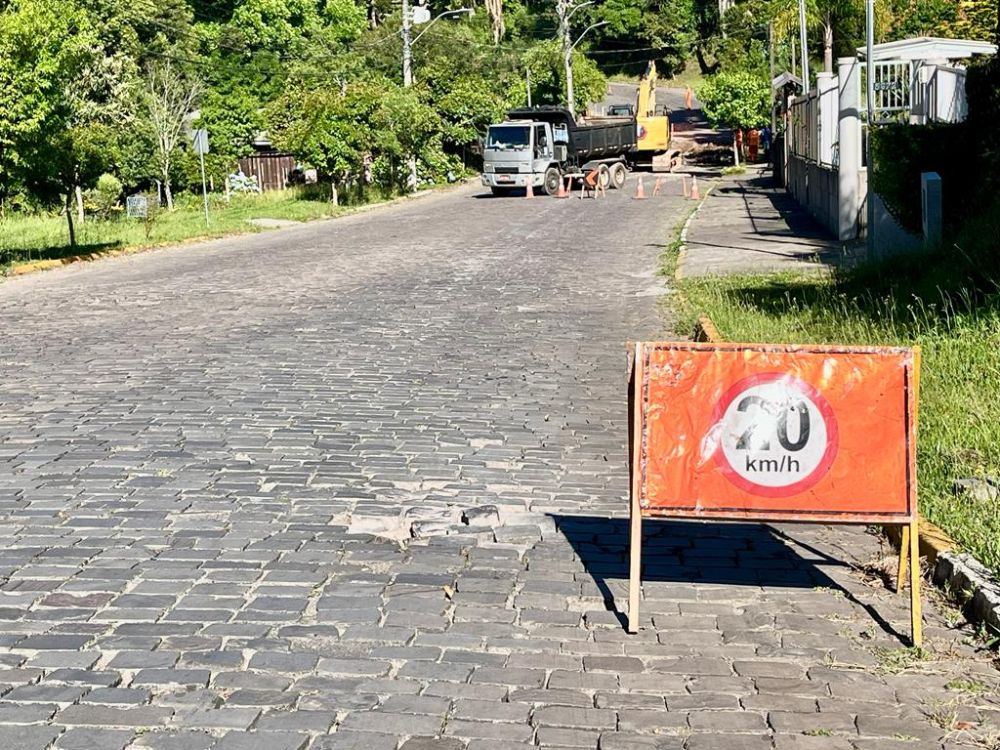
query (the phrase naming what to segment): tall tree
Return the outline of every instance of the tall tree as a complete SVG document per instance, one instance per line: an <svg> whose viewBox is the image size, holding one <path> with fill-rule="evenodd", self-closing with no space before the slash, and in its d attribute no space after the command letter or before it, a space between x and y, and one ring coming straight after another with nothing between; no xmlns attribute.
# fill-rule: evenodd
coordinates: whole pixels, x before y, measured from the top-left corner
<svg viewBox="0 0 1000 750"><path fill-rule="evenodd" d="M146 122L156 144L156 159L168 209L173 209L173 199L171 185L172 167L175 153L179 146L186 121L191 115L196 102L202 91L201 84L194 78L183 74L170 60L166 59L149 65L146 72L146 79L142 97L145 108Z"/></svg>
<svg viewBox="0 0 1000 750"><path fill-rule="evenodd" d="M121 67L105 55L90 15L73 0L14 0L0 15L0 150L6 161L0 168L16 169L33 193L44 202L54 202L61 194L64 198L71 245L76 243L72 204L77 188L97 178L113 157L116 133L114 124L120 120L123 107L117 98L122 92L114 79Z"/></svg>
<svg viewBox="0 0 1000 750"><path fill-rule="evenodd" d="M503 12L503 0L485 0L486 9L490 19L494 45L499 44L506 31Z"/></svg>

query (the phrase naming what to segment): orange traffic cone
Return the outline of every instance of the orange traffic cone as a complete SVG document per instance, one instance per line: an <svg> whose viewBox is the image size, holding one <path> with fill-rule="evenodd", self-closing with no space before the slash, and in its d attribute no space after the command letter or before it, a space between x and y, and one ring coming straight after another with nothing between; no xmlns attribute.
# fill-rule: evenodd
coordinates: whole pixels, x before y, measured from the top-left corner
<svg viewBox="0 0 1000 750"><path fill-rule="evenodd" d="M639 176L636 190L635 199L646 199L643 180L642 176Z"/></svg>
<svg viewBox="0 0 1000 750"><path fill-rule="evenodd" d="M683 195L685 199L689 198L689 189L686 175L682 175L682 187Z"/></svg>
<svg viewBox="0 0 1000 750"><path fill-rule="evenodd" d="M560 176L559 188L556 197L559 198L569 198L568 186L567 184L571 178L566 177L565 182Z"/></svg>
<svg viewBox="0 0 1000 750"><path fill-rule="evenodd" d="M661 192L662 182L663 178L659 175L656 179L652 193L653 196L658 196Z"/></svg>
<svg viewBox="0 0 1000 750"><path fill-rule="evenodd" d="M696 175L693 175L692 178L691 199L696 200L700 200L701 198L698 187Z"/></svg>
<svg viewBox="0 0 1000 750"><path fill-rule="evenodd" d="M530 199L534 197L534 194L532 182L532 178L533 177L529 176L526 185L526 195L525 197Z"/></svg>

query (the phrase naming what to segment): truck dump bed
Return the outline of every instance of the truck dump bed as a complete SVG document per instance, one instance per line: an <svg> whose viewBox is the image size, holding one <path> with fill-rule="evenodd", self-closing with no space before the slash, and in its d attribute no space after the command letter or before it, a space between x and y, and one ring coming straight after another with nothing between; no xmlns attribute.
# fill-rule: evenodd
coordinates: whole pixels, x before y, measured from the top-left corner
<svg viewBox="0 0 1000 750"><path fill-rule="evenodd" d="M565 128L568 134L569 159L579 167L591 160L617 157L625 155L636 147L636 127L635 120L631 118L619 118L603 120L589 124L579 124L567 109L548 106L531 107L508 111L508 118L515 120L531 120L550 123L555 128Z"/></svg>

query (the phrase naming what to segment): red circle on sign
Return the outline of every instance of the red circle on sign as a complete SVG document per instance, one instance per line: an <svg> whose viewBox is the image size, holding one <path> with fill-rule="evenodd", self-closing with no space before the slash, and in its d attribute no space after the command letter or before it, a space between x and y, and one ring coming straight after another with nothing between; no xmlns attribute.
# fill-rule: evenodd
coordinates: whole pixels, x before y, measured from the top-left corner
<svg viewBox="0 0 1000 750"><path fill-rule="evenodd" d="M712 429L719 425L730 404L744 391L752 387L782 381L792 384L794 388L809 398L822 416L826 426L827 444L819 463L808 475L791 484L780 486L763 485L749 481L734 469L725 455L721 437L713 456L715 461L729 481L740 489L759 496L770 497L786 497L803 492L816 484L828 471L836 457L839 443L839 429L836 417L828 401L816 388L802 380L787 373L776 372L752 375L742 379L729 388L716 405L712 417Z"/></svg>

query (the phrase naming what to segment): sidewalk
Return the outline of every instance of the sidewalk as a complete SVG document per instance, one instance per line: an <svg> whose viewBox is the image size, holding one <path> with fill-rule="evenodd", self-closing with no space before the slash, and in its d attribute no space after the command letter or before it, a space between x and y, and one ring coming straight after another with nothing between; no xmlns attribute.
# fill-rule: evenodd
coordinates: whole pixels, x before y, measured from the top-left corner
<svg viewBox="0 0 1000 750"><path fill-rule="evenodd" d="M775 187L769 172L756 166L744 175L723 178L715 184L687 228L685 247L678 266L678 276L683 277L816 269L835 265L844 259L844 245L832 237L782 188Z"/></svg>

